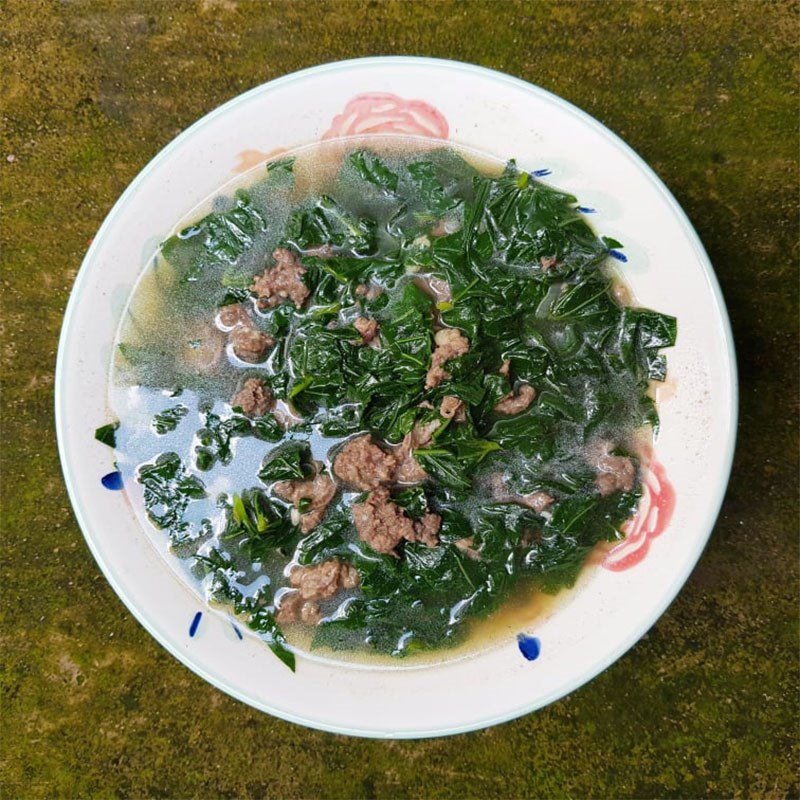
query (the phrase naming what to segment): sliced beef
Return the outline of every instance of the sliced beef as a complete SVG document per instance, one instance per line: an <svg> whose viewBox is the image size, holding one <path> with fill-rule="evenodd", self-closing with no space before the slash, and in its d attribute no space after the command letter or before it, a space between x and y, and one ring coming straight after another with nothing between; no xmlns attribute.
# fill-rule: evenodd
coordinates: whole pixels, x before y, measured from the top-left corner
<svg viewBox="0 0 800 800"><path fill-rule="evenodd" d="M308 501L304 506L304 510L300 517L300 527L303 534L308 533L323 519L328 506L336 492L336 486L333 480L325 472L320 472L311 479L302 481L296 480L278 482L273 489L279 497L291 503L299 509L302 501Z"/></svg>
<svg viewBox="0 0 800 800"><path fill-rule="evenodd" d="M364 317L358 317L354 322L354 326L361 336L364 343L370 343L378 336L379 324L375 319Z"/></svg>
<svg viewBox="0 0 800 800"><path fill-rule="evenodd" d="M507 415L517 414L527 409L535 398L536 394L535 389L531 386L527 384L521 384L516 392L510 392L498 401L495 405L493 410L497 413Z"/></svg>
<svg viewBox="0 0 800 800"><path fill-rule="evenodd" d="M297 308L301 307L311 292L303 282L302 278L306 271L296 253L285 248L280 248L271 253L276 263L273 267L266 269L262 275L255 277L250 289L256 297L259 307L263 309L270 309L290 299Z"/></svg>
<svg viewBox="0 0 800 800"><path fill-rule="evenodd" d="M434 339L436 346L432 354L431 364L426 376L425 388L429 389L437 386L451 375L442 367L446 362L468 352L469 342L457 328L445 328L436 332Z"/></svg>
<svg viewBox="0 0 800 800"><path fill-rule="evenodd" d="M393 481L406 484L418 483L424 480L429 476L413 456L413 450L424 447L431 442L433 433L440 424L438 420L433 420L425 424L416 423L412 429L404 438L400 446L395 453L397 462L393 477Z"/></svg>
<svg viewBox="0 0 800 800"><path fill-rule="evenodd" d="M239 407L245 415L252 417L257 416L262 416L270 410L274 402L271 392L263 380L255 378L246 380L240 390L230 401L231 406L235 408Z"/></svg>
<svg viewBox="0 0 800 800"><path fill-rule="evenodd" d="M268 351L274 346L275 340L271 336L252 327L239 326L233 329L230 338L235 356L248 363L258 363L264 360Z"/></svg>
<svg viewBox="0 0 800 800"><path fill-rule="evenodd" d="M611 453L614 448L613 443L606 441L602 441L592 445L587 454L587 462L598 471L595 481L598 490L602 496L607 496L620 491L631 491L634 485L636 477L636 467L632 459L626 456L618 456Z"/></svg>
<svg viewBox="0 0 800 800"><path fill-rule="evenodd" d="M353 517L359 538L379 553L393 553L401 541L421 541L431 548L438 544L438 532L441 522L439 515L428 513L421 519L416 521L407 516L402 508L392 501L388 489L379 488L369 493L365 500L352 506Z"/></svg>
<svg viewBox="0 0 800 800"><path fill-rule="evenodd" d="M446 395L442 400L439 412L442 417L446 419L455 419L456 422L462 422L466 420L465 404L458 398L451 395Z"/></svg>
<svg viewBox="0 0 800 800"><path fill-rule="evenodd" d="M351 440L335 458L333 468L335 475L348 484L361 490L369 490L392 481L394 472L397 462L396 456L385 452L373 442L372 437L368 434Z"/></svg>

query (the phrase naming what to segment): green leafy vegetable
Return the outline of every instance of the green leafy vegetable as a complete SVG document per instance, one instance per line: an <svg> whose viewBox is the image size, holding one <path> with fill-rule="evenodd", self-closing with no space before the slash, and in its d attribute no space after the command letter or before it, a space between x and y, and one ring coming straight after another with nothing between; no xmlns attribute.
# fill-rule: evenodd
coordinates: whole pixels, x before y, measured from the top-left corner
<svg viewBox="0 0 800 800"><path fill-rule="evenodd" d="M116 431L119 426L119 421L116 421L97 428L93 437L98 441L110 447L114 448L116 445Z"/></svg>
<svg viewBox="0 0 800 800"><path fill-rule="evenodd" d="M175 430L181 419L185 417L189 410L186 406L180 404L168 409L167 409L155 415L152 422L153 429L157 434L162 435Z"/></svg>
<svg viewBox="0 0 800 800"><path fill-rule="evenodd" d="M266 483L283 480L302 480L313 473L313 465L311 461L309 444L305 441L291 440L273 449L266 457L259 472L259 478Z"/></svg>

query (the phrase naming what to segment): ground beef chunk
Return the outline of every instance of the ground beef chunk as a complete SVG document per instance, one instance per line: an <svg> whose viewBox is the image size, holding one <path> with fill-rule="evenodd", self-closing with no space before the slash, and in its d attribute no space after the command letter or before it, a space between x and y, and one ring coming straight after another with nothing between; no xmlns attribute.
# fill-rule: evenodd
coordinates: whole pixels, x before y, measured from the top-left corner
<svg viewBox="0 0 800 800"><path fill-rule="evenodd" d="M304 511L300 517L300 527L303 534L308 533L323 519L328 506L336 492L336 487L334 482L325 472L321 472L311 479L302 481L281 481L275 485L274 490L279 497L293 504L296 508L300 508L301 501L309 501Z"/></svg>
<svg viewBox="0 0 800 800"><path fill-rule="evenodd" d="M381 295L383 291L381 287L375 284L370 283L370 285L360 284L356 287L355 292L356 296L371 302Z"/></svg>
<svg viewBox="0 0 800 800"><path fill-rule="evenodd" d="M420 520L415 521L408 517L402 508L392 501L388 489L380 488L369 493L365 500L352 506L353 517L359 538L379 553L393 553L401 541L420 541L432 548L439 542L437 534L441 521L439 515L428 513Z"/></svg>
<svg viewBox="0 0 800 800"><path fill-rule="evenodd" d="M528 507L535 511L536 513L540 513L548 507L554 502L554 498L544 491L536 491L529 494L520 496L516 498L516 502Z"/></svg>
<svg viewBox="0 0 800 800"><path fill-rule="evenodd" d="M611 442L602 441L591 447L588 453L588 462L598 471L595 482L598 490L602 496L607 496L620 491L631 491L634 485L636 477L636 468L632 459L625 456L618 456L610 453L614 446Z"/></svg>
<svg viewBox="0 0 800 800"><path fill-rule="evenodd" d="M231 406L241 408L243 413L248 416L262 416L268 412L273 404L273 397L265 382L260 379L252 378L245 381L241 389L231 400Z"/></svg>
<svg viewBox="0 0 800 800"><path fill-rule="evenodd" d="M498 371L502 376L508 377L510 373L511 362L510 359L504 359L502 365Z"/></svg>
<svg viewBox="0 0 800 800"><path fill-rule="evenodd" d="M253 327L253 322L245 306L240 303L224 305L219 312L217 319L219 327L227 331L234 329L238 326Z"/></svg>
<svg viewBox="0 0 800 800"><path fill-rule="evenodd" d="M359 582L358 573L352 565L334 558L313 566L297 567L292 570L289 577L290 584L298 589L302 598L306 600L322 600L331 597L344 588L355 588Z"/></svg>
<svg viewBox="0 0 800 800"><path fill-rule="evenodd" d="M451 287L447 281L433 276L419 276L414 278L414 283L426 294L433 299L435 303L450 302L452 301Z"/></svg>
<svg viewBox="0 0 800 800"><path fill-rule="evenodd" d="M458 398L454 396L448 395L442 398L439 414L446 419L455 419L456 422L462 422L466 420L465 404Z"/></svg>
<svg viewBox="0 0 800 800"><path fill-rule="evenodd" d="M313 600L304 600L300 592L295 590L283 594L279 600L279 605L275 619L279 625L284 625L299 622L306 624L316 624L322 616L318 603Z"/></svg>
<svg viewBox="0 0 800 800"><path fill-rule="evenodd" d="M441 516L431 512L427 512L418 520L414 521L414 534L410 541L420 542L431 548L435 547L439 544L438 532L441 526Z"/></svg>
<svg viewBox="0 0 800 800"><path fill-rule="evenodd" d="M535 398L536 394L535 389L531 386L527 384L521 384L515 394L513 391L507 394L496 403L493 410L497 413L507 415L511 415L519 413L528 408Z"/></svg>
<svg viewBox="0 0 800 800"><path fill-rule="evenodd" d="M279 607L276 621L280 624L299 622L310 624L318 622L321 617L319 601L332 597L343 589L355 589L359 584L359 576L357 570L351 565L336 559L332 559L313 566L295 567L288 578L294 590L283 594L279 600Z"/></svg>
<svg viewBox="0 0 800 800"><path fill-rule="evenodd" d="M557 256L542 256L540 259L541 266L544 271L548 271L554 267L557 263Z"/></svg>
<svg viewBox="0 0 800 800"><path fill-rule="evenodd" d="M461 228L461 224L458 219L450 217L445 217L437 221L436 225L432 228L430 232L432 236L437 237L447 236L456 232Z"/></svg>
<svg viewBox="0 0 800 800"><path fill-rule="evenodd" d="M297 308L301 307L310 293L308 287L303 283L302 278L306 271L302 265L297 254L285 248L280 248L271 253L276 263L273 267L266 269L262 275L256 276L250 289L256 296L259 307L263 309L273 308L287 300L292 300Z"/></svg>
<svg viewBox="0 0 800 800"><path fill-rule="evenodd" d="M369 343L373 341L378 334L379 326L378 322L374 319L363 317L358 317L354 322L354 326L361 336L364 343Z"/></svg>
<svg viewBox="0 0 800 800"><path fill-rule="evenodd" d="M424 480L429 476L413 456L413 450L424 447L431 442L433 433L439 426L439 420L433 420L425 424L416 423L412 429L404 438L402 443L395 453L397 464L393 477L394 481L405 484L418 483Z"/></svg>
<svg viewBox="0 0 800 800"><path fill-rule="evenodd" d="M385 452L374 443L371 436L367 434L351 440L335 458L333 468L335 475L348 484L362 490L374 489L383 484L391 482L397 461L394 455Z"/></svg>
<svg viewBox="0 0 800 800"><path fill-rule="evenodd" d="M431 364L426 376L425 389L437 387L441 381L451 376L442 368L446 362L467 352L469 348L469 340L456 328L446 328L436 332L434 339L436 346L432 355Z"/></svg>
<svg viewBox="0 0 800 800"><path fill-rule="evenodd" d="M233 346L233 352L240 359L249 363L258 363L264 360L268 351L275 344L275 340L270 336L252 327L237 326L233 331L230 338Z"/></svg>

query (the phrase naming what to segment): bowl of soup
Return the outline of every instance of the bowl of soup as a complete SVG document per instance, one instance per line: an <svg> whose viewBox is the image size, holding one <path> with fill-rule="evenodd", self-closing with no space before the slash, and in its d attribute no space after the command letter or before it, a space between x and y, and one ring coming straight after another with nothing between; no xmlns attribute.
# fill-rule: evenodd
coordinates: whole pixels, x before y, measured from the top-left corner
<svg viewBox="0 0 800 800"><path fill-rule="evenodd" d="M662 613L692 570L714 523L730 471L736 416L735 365L727 316L712 268L689 222L662 183L626 145L590 117L540 88L476 66L428 59L378 58L324 65L261 85L210 113L170 143L129 186L97 233L80 270L66 313L58 357L56 415L62 464L73 507L94 556L121 599L162 645L206 680L257 708L308 726L362 736L423 737L472 730L527 713L575 689L624 653Z"/></svg>

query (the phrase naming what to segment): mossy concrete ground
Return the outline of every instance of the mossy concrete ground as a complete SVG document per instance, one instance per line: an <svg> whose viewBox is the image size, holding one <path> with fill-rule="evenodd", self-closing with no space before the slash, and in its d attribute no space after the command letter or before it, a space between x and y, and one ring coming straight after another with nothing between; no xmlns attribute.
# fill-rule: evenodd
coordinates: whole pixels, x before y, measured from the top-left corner
<svg viewBox="0 0 800 800"><path fill-rule="evenodd" d="M600 797L798 797L797 286L798 275L797 8L796 3L643 3L391 2L97 2L13 0L0 4L0 189L2 193L3 338L2 759L0 786L4 797ZM180 130L213 107L256 84L301 67L354 56L397 53L422 54L472 61L529 79L583 107L625 138L664 178L698 229L720 278L735 329L741 373L741 432L730 489L709 546L685 589L647 636L613 667L569 697L521 720L478 733L431 742L363 741L314 732L264 716L216 691L164 652L133 619L100 575L73 518L59 471L53 427L53 369L62 311L88 242L122 190L149 159Z"/></svg>

